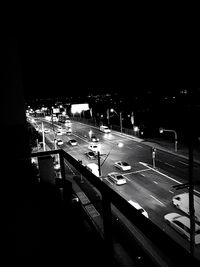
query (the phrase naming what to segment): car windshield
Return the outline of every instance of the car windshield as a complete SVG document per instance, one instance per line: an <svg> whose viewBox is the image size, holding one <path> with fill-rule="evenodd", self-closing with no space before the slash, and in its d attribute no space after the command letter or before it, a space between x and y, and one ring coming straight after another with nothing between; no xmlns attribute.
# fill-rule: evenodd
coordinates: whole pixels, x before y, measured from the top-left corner
<svg viewBox="0 0 200 267"><path fill-rule="evenodd" d="M122 175L117 175L116 177L118 180L123 179L124 179Z"/></svg>
<svg viewBox="0 0 200 267"><path fill-rule="evenodd" d="M124 166L129 166L128 163L124 162L120 163Z"/></svg>

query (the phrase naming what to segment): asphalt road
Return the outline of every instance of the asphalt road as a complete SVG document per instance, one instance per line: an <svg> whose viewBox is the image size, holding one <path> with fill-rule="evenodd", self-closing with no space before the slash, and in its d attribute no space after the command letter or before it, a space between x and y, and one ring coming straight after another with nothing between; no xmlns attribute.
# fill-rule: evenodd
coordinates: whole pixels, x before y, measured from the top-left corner
<svg viewBox="0 0 200 267"><path fill-rule="evenodd" d="M85 165L91 162L97 163L97 159L93 160L87 159L84 153L89 151L88 147L90 143L89 131L92 130L93 134L99 138L98 144L100 148L101 158L101 163L103 162L107 154L110 153L106 160L103 164L101 168L104 183L106 183L126 199L136 201L148 212L149 218L151 220L178 242L188 250L189 250L189 242L164 222L164 215L171 212L176 212L180 214L185 215L184 213L176 208L172 204L172 197L177 194L188 191L187 189L175 190L172 186L187 182L188 178L188 161L175 155L158 150L156 151L155 168L153 168L152 151L151 147L148 146L131 138L114 133L108 134L101 133L97 128L79 123L73 121L72 128L72 135L68 136L66 134L56 137L63 140L64 144L60 147L77 159L82 160L83 164ZM107 177L107 173L114 171L121 172L114 167L114 161L122 160L127 162L131 165L132 169L123 173L126 179L127 183L121 186L114 185ZM52 125L44 122L44 127L51 127L51 132L45 135L50 140L53 142L55 136L52 130ZM199 179L200 176L200 172L198 164L194 164L194 179ZM200 259L200 245L195 245L195 256ZM79 144L76 146L72 146L68 143L70 139L76 139ZM195 195L200 196L199 188L195 188ZM116 145L120 142L123 143L123 147L120 148ZM73 168L69 168L69 172L76 172ZM56 124L55 122L54 128L56 128Z"/></svg>

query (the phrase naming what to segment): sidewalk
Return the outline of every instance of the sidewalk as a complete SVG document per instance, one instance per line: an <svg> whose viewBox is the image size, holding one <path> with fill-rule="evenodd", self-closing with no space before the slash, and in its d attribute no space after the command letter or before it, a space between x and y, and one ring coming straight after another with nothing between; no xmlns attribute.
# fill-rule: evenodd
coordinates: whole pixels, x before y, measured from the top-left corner
<svg viewBox="0 0 200 267"><path fill-rule="evenodd" d="M121 134L121 133L114 131L117 134L129 137L130 138L137 142L140 142L144 144L153 148L153 147L160 150L176 155L188 160L189 156L189 149L187 145L182 143L178 143L178 147L177 152L175 152L174 143L169 141L162 138L148 138L144 139L126 134L124 133ZM195 163L200 164L200 143L199 145L194 147L193 150L193 158Z"/></svg>
<svg viewBox="0 0 200 267"><path fill-rule="evenodd" d="M178 146L177 152L175 152L174 145L174 144L167 140L165 140L157 138L158 139L147 139L143 141L143 143L152 147L154 147L160 150L165 151L172 154L182 157L188 160L189 158L189 149L187 145L186 147L186 144L179 143ZM200 144L198 147L194 147L193 150L193 160L198 164L200 164Z"/></svg>

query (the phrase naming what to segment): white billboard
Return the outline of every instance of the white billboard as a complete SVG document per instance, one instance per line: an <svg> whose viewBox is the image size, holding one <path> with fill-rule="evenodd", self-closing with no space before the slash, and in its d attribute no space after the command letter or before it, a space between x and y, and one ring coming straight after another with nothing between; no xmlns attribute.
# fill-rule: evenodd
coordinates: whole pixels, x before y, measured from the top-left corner
<svg viewBox="0 0 200 267"><path fill-rule="evenodd" d="M73 114L76 113L81 113L83 111L89 110L89 106L88 103L83 103L85 104L72 104L71 107L71 111Z"/></svg>
<svg viewBox="0 0 200 267"><path fill-rule="evenodd" d="M53 108L53 113L55 114L56 113L60 113L60 109L58 108Z"/></svg>

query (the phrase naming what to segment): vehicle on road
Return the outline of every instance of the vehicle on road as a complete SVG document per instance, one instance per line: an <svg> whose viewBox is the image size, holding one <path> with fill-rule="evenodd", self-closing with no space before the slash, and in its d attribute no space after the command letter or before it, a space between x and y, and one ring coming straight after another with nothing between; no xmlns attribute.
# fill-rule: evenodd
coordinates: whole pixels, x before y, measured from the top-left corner
<svg viewBox="0 0 200 267"><path fill-rule="evenodd" d="M60 130L59 130L55 133L58 135L62 135L62 131Z"/></svg>
<svg viewBox="0 0 200 267"><path fill-rule="evenodd" d="M98 142L99 140L100 139L95 136L92 136L91 139L92 142Z"/></svg>
<svg viewBox="0 0 200 267"><path fill-rule="evenodd" d="M95 176L99 177L99 168L97 164L95 163L89 163L91 164L87 164L86 167L88 170L92 172Z"/></svg>
<svg viewBox="0 0 200 267"><path fill-rule="evenodd" d="M115 172L110 172L112 173L108 173L108 177L111 181L117 185L122 185L126 183L126 179L122 174Z"/></svg>
<svg viewBox="0 0 200 267"><path fill-rule="evenodd" d="M69 144L73 146L76 146L78 144L76 140L75 139L71 139L70 141L69 139Z"/></svg>
<svg viewBox="0 0 200 267"><path fill-rule="evenodd" d="M57 145L60 145L58 146L63 145L63 143L62 139L57 139L56 141Z"/></svg>
<svg viewBox="0 0 200 267"><path fill-rule="evenodd" d="M50 129L44 129L44 133L50 133Z"/></svg>
<svg viewBox="0 0 200 267"><path fill-rule="evenodd" d="M123 171L126 171L131 169L131 166L127 163L123 161L118 161L114 163L114 166L119 169Z"/></svg>
<svg viewBox="0 0 200 267"><path fill-rule="evenodd" d="M104 125L100 126L100 131L104 132L105 133L110 133L112 131L107 127L109 126L105 126Z"/></svg>
<svg viewBox="0 0 200 267"><path fill-rule="evenodd" d="M98 149L98 145L92 144L91 143L88 147L88 149L92 150L92 151L97 153L99 148Z"/></svg>
<svg viewBox="0 0 200 267"><path fill-rule="evenodd" d="M68 131L64 128L62 128L61 132L63 133L61 134L66 134L67 132Z"/></svg>
<svg viewBox="0 0 200 267"><path fill-rule="evenodd" d="M72 128L70 127L68 127L66 131L67 136L68 135L71 135L72 131Z"/></svg>
<svg viewBox="0 0 200 267"><path fill-rule="evenodd" d="M127 201L135 208L139 211L147 218L149 218L148 213L147 214L146 210L143 209L140 205L140 204L131 200Z"/></svg>
<svg viewBox="0 0 200 267"><path fill-rule="evenodd" d="M169 213L164 216L164 220L172 227L184 237L188 240L190 240L190 220L188 217L180 215L181 214L175 213ZM199 225L195 223L195 234L194 238L195 240L195 244L200 244L200 225Z"/></svg>
<svg viewBox="0 0 200 267"><path fill-rule="evenodd" d="M65 125L70 127L72 123L71 122L68 118L67 120L66 118Z"/></svg>
<svg viewBox="0 0 200 267"><path fill-rule="evenodd" d="M97 155L95 152L91 151L87 152L85 152L86 157L89 157L87 158L94 160L92 159L96 159Z"/></svg>
<svg viewBox="0 0 200 267"><path fill-rule="evenodd" d="M187 214L188 215L190 215L189 202L189 193L183 193L181 194L176 195L172 198L172 202L175 207L181 210ZM195 220L198 222L200 222L200 198L198 196L194 195L194 204L195 216Z"/></svg>

